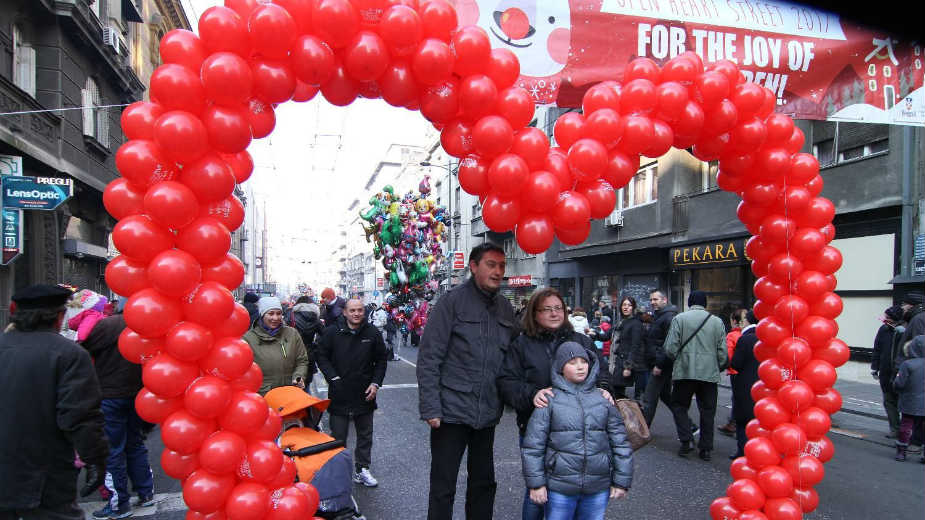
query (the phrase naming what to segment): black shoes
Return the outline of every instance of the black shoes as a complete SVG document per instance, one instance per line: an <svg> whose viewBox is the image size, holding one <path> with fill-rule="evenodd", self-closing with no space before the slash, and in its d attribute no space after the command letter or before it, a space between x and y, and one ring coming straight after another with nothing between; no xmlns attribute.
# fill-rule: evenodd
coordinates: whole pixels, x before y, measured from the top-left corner
<svg viewBox="0 0 925 520"><path fill-rule="evenodd" d="M681 457L686 457L690 453L694 451L694 449L689 442L682 442L677 454Z"/></svg>
<svg viewBox="0 0 925 520"><path fill-rule="evenodd" d="M707 462L711 461L711 454L710 450L701 449L699 452L699 458L704 461L708 461Z"/></svg>

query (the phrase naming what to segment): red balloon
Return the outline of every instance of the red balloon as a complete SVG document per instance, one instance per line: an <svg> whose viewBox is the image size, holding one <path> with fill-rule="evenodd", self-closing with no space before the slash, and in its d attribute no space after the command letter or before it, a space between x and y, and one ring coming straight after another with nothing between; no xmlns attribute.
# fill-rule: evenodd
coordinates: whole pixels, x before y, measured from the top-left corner
<svg viewBox="0 0 925 520"><path fill-rule="evenodd" d="M245 272L243 263L234 254L229 253L222 262L202 270L202 281L215 281L230 291L236 289L243 283Z"/></svg>
<svg viewBox="0 0 925 520"><path fill-rule="evenodd" d="M825 346L817 348L813 351L813 358L821 360L829 363L834 367L838 367L844 365L848 360L850 356L850 351L847 345L841 340L837 338L832 338Z"/></svg>
<svg viewBox="0 0 925 520"><path fill-rule="evenodd" d="M384 12L378 26L378 32L385 41L391 53L396 56L407 56L413 53L423 37L423 30L421 21L416 10L404 5L393 5Z"/></svg>
<svg viewBox="0 0 925 520"><path fill-rule="evenodd" d="M558 148L551 148L547 156L542 169L551 173L558 179L560 184L563 188L575 185L575 180L573 179L567 164L567 155Z"/></svg>
<svg viewBox="0 0 925 520"><path fill-rule="evenodd" d="M484 201L482 207L482 215L485 225L490 229L497 232L504 232L513 230L520 218L521 214L521 205L519 199L505 199L496 193L491 192Z"/></svg>
<svg viewBox="0 0 925 520"><path fill-rule="evenodd" d="M269 483L269 487L276 489L288 486L293 486L297 473L297 469L295 464L292 459L288 457L283 457L283 463L277 476L272 479ZM300 489L300 493L303 497L304 495Z"/></svg>
<svg viewBox="0 0 925 520"><path fill-rule="evenodd" d="M512 197L521 193L524 188L525 182L529 173L529 168L524 160L520 156L508 153L499 156L493 160L488 170L488 181L493 191L502 197Z"/></svg>
<svg viewBox="0 0 925 520"><path fill-rule="evenodd" d="M530 174L522 188L522 194L521 199L525 209L530 212L543 213L550 211L557 204L559 193L563 190L557 178L549 172L540 170Z"/></svg>
<svg viewBox="0 0 925 520"><path fill-rule="evenodd" d="M215 150L222 153L232 154L245 150L250 143L252 138L247 108L232 108L215 105L206 109L202 119L208 135L209 145Z"/></svg>
<svg viewBox="0 0 925 520"><path fill-rule="evenodd" d="M665 154L671 149L674 139L674 135L673 131L669 125L658 119L652 120L653 129L653 133L648 147L642 150L642 154L648 157L658 157Z"/></svg>
<svg viewBox="0 0 925 520"><path fill-rule="evenodd" d="M554 136L557 144L564 149L569 149L571 145L585 135L585 119L582 114L575 112L568 112L560 116L556 121L554 127Z"/></svg>
<svg viewBox="0 0 925 520"><path fill-rule="evenodd" d="M766 206L776 201L780 192L779 186L772 184L752 184L745 187L742 193L742 197L747 203L762 206Z"/></svg>
<svg viewBox="0 0 925 520"><path fill-rule="evenodd" d="M779 361L785 366L791 369L798 369L807 363L813 356L813 352L809 345L803 340L799 338L787 338L780 343L777 350L777 356Z"/></svg>
<svg viewBox="0 0 925 520"><path fill-rule="evenodd" d="M756 402L766 397L771 397L776 395L775 391L767 386L763 381L759 380L754 383L750 390L750 394L754 402Z"/></svg>
<svg viewBox="0 0 925 520"><path fill-rule="evenodd" d="M780 424L790 421L791 415L785 407L780 402L776 397L767 397L756 402L754 409L755 416L760 422L762 427L768 429L772 429Z"/></svg>
<svg viewBox="0 0 925 520"><path fill-rule="evenodd" d="M619 150L612 150L609 155L609 159L607 169L602 173L602 178L609 183L616 190L621 188L627 185L629 181L637 172L637 167L629 156Z"/></svg>
<svg viewBox="0 0 925 520"><path fill-rule="evenodd" d="M181 454L169 449L163 449L160 459L162 468L165 474L178 480L184 480L197 469L199 468L198 454Z"/></svg>
<svg viewBox="0 0 925 520"><path fill-rule="evenodd" d="M780 457L772 441L769 438L761 437L750 439L746 444L744 450L749 466L760 471L762 468L780 463Z"/></svg>
<svg viewBox="0 0 925 520"><path fill-rule="evenodd" d="M113 242L118 250L134 260L146 263L162 251L173 248L173 236L169 231L153 222L149 217L142 215L135 215L124 218L117 223L112 233Z"/></svg>
<svg viewBox="0 0 925 520"><path fill-rule="evenodd" d="M282 424L282 420L279 414L274 409L269 409L267 419L261 427L249 434L248 440L262 440L275 441L280 435ZM249 370L247 374L256 373L258 377L255 388L259 388L262 381L262 375L259 371L259 366L256 372ZM239 379L232 383L233 387L243 379ZM248 389L244 391L257 391ZM254 385L249 383L249 387Z"/></svg>
<svg viewBox="0 0 925 520"><path fill-rule="evenodd" d="M127 139L145 139L150 140L154 139L154 125L156 120L163 114L164 110L159 104L149 102L139 101L130 105L123 110L120 120L123 131Z"/></svg>
<svg viewBox="0 0 925 520"><path fill-rule="evenodd" d="M200 203L205 204L225 199L232 194L236 181L235 177L229 165L219 155L211 153L206 155L196 162L183 168L180 178L180 181L193 191Z"/></svg>
<svg viewBox="0 0 925 520"><path fill-rule="evenodd" d="M820 298L813 303L809 312L815 315L830 319L834 319L842 313L843 306L841 298L836 294L832 292L828 292L823 294Z"/></svg>
<svg viewBox="0 0 925 520"><path fill-rule="evenodd" d="M295 487L301 490L308 500L308 508L309 514L317 510L320 500L319 494L316 488L311 484L303 482L296 482Z"/></svg>
<svg viewBox="0 0 925 520"><path fill-rule="evenodd" d="M712 106L727 98L730 90L730 82L727 76L717 71L708 71L697 76L694 80L695 85L700 98L705 106ZM787 137L790 137L788 131Z"/></svg>
<svg viewBox="0 0 925 520"><path fill-rule="evenodd" d="M200 367L204 373L209 374L231 382L247 373L253 362L253 352L246 342L236 337L225 337L216 340L212 349L199 362Z"/></svg>
<svg viewBox="0 0 925 520"><path fill-rule="evenodd" d="M149 264L147 268L148 279L152 287L165 295L173 297L181 297L193 290L200 281L202 272L199 263L189 254L181 250L171 249L158 254Z"/></svg>
<svg viewBox="0 0 925 520"><path fill-rule="evenodd" d="M286 9L280 6L272 4L261 4L252 11L248 19L248 28L250 39L250 43L255 52L266 57L276 59L286 58L292 46L297 35L296 22Z"/></svg>
<svg viewBox="0 0 925 520"><path fill-rule="evenodd" d="M282 7L288 12L295 22L298 34L309 33L312 29L312 0L274 0L274 3Z"/></svg>
<svg viewBox="0 0 925 520"><path fill-rule="evenodd" d="M212 328L214 336L219 338L228 337L240 337L251 327L250 317L246 309L240 304L236 303L230 316L225 320Z"/></svg>
<svg viewBox="0 0 925 520"><path fill-rule="evenodd" d="M624 73L624 80L629 81L636 79L647 79L653 82L659 81L661 71L658 65L652 60L648 58L640 57L634 59L625 66Z"/></svg>
<svg viewBox="0 0 925 520"><path fill-rule="evenodd" d="M781 253L771 258L767 265L767 270L769 278L776 283L781 284L788 284L793 280L795 280L804 269L804 265L799 259L792 255L784 253Z"/></svg>
<svg viewBox="0 0 925 520"><path fill-rule="evenodd" d="M490 115L479 119L473 128L472 135L472 139L474 147L477 153L484 157L494 157L503 153L510 149L514 139L513 128L507 120L499 116L494 115Z"/></svg>
<svg viewBox="0 0 925 520"><path fill-rule="evenodd" d="M575 189L584 196L589 201L590 217L594 219L601 219L605 218L612 213L616 204L616 193L613 187L603 179L597 179L587 183L581 184Z"/></svg>
<svg viewBox="0 0 925 520"><path fill-rule="evenodd" d="M809 313L809 307L806 301L801 297L794 295L787 295L780 298L776 303L774 307L774 316L786 327L790 329L807 317Z"/></svg>
<svg viewBox="0 0 925 520"><path fill-rule="evenodd" d="M186 319L201 325L212 326L226 319L232 313L234 306L233 296L230 291L217 282L205 281L182 300L182 308Z"/></svg>
<svg viewBox="0 0 925 520"><path fill-rule="evenodd" d="M807 489L795 488L791 498L798 503L801 509L805 513L809 513L817 509L819 502L819 498L818 494L814 489L810 488Z"/></svg>
<svg viewBox="0 0 925 520"><path fill-rule="evenodd" d="M806 433L806 437L810 439L819 439L828 431L831 425L831 421L828 413L820 408L812 406L803 411L795 417L795 424Z"/></svg>
<svg viewBox="0 0 925 520"><path fill-rule="evenodd" d="M841 267L843 260L841 253L835 248L831 246L825 246L816 257L806 259L806 269L818 271L824 274L834 274Z"/></svg>
<svg viewBox="0 0 925 520"><path fill-rule="evenodd" d="M269 508L269 489L263 484L252 482L239 482L230 493L226 501L225 508L227 516L230 520L260 520L264 518Z"/></svg>
<svg viewBox="0 0 925 520"><path fill-rule="evenodd" d="M577 228L582 226L590 220L591 216L590 204L586 197L577 191L565 191L560 194L559 199L553 211L552 217L556 228L566 230Z"/></svg>
<svg viewBox="0 0 925 520"><path fill-rule="evenodd" d="M734 149L744 152L749 152L757 149L761 147L765 140L767 135L767 130L763 122L757 118L750 118L744 120L740 119L730 133L731 143ZM770 168L763 169L767 174L776 173L786 168L786 159L788 155L784 150L784 160L781 165L783 167L779 170L773 170ZM760 169L754 173L762 172Z"/></svg>
<svg viewBox="0 0 925 520"><path fill-rule="evenodd" d="M430 121L436 123L446 123L452 121L458 114L460 107L460 85L454 80L449 80L426 89L421 96L421 114Z"/></svg>
<svg viewBox="0 0 925 520"><path fill-rule="evenodd" d="M817 256L825 246L827 242L824 235L818 230L813 228L800 228L794 234L790 242L790 249L793 254L799 258L805 260Z"/></svg>
<svg viewBox="0 0 925 520"><path fill-rule="evenodd" d="M103 203L105 208L112 216L118 220L144 212L144 207L143 203L144 195L144 191L137 188L127 180L123 178L117 178L108 184L103 193Z"/></svg>
<svg viewBox="0 0 925 520"><path fill-rule="evenodd" d="M520 129L525 127L530 123L534 116L535 108L533 100L528 92L521 87L514 86L500 91L497 97L497 101L494 109L497 114L507 119L513 129Z"/></svg>
<svg viewBox="0 0 925 520"><path fill-rule="evenodd" d="M231 52L246 58L250 53L250 46L245 19L233 10L226 7L216 6L208 9L201 15L198 25L200 37L207 50L212 53L224 51Z"/></svg>
<svg viewBox="0 0 925 520"><path fill-rule="evenodd" d="M763 513L759 511L755 510L750 510L748 511L743 511L738 515L737 520L767 520L767 516Z"/></svg>
<svg viewBox="0 0 925 520"><path fill-rule="evenodd" d="M782 285L776 284L767 277L761 277L754 283L754 293L756 297L764 301L769 302L776 303L786 292ZM750 257L754 258L757 256L753 253L749 253L749 244L754 244L753 240L759 237L752 237L746 247L746 251ZM756 243L760 246L760 240Z"/></svg>
<svg viewBox="0 0 925 520"><path fill-rule="evenodd" d="M588 220L576 227L568 229L556 228L556 236L561 243L568 245L578 245L586 240L590 233L590 220Z"/></svg>
<svg viewBox="0 0 925 520"><path fill-rule="evenodd" d="M588 89L583 96L582 101L582 111L585 115L590 117L595 111L606 109L618 112L620 103L620 93L615 82L606 81L595 85Z"/></svg>
<svg viewBox="0 0 925 520"><path fill-rule="evenodd" d="M321 90L322 94L327 101L333 105L338 106L346 106L353 102L359 94L360 85L347 74L346 69L343 64L338 62L334 68L331 78L321 86Z"/></svg>
<svg viewBox="0 0 925 520"><path fill-rule="evenodd" d="M192 190L180 182L172 181L163 181L152 186L144 196L144 210L151 219L164 226L175 229L188 225L196 216L199 210L199 204Z"/></svg>
<svg viewBox="0 0 925 520"><path fill-rule="evenodd" d="M404 61L396 61L389 64L382 75L378 80L383 100L393 106L402 107L416 99L418 95L417 85L414 80L413 74L410 64Z"/></svg>
<svg viewBox="0 0 925 520"><path fill-rule="evenodd" d="M166 418L161 426L161 437L166 447L181 454L192 454L197 452L202 443L215 429L215 421L208 419L202 419L190 414L185 408L176 411Z"/></svg>
<svg viewBox="0 0 925 520"><path fill-rule="evenodd" d="M174 326L165 336L164 349L174 357L182 361L194 362L204 356L212 347L214 339L212 332L204 327L188 321L184 321Z"/></svg>
<svg viewBox="0 0 925 520"><path fill-rule="evenodd" d="M202 266L211 266L219 263L224 260L231 245L231 235L227 228L218 221L210 217L200 217L179 231L177 235L177 247L191 254Z"/></svg>
<svg viewBox="0 0 925 520"><path fill-rule="evenodd" d="M296 86L296 76L293 70L286 61L276 61L265 59L256 59L250 62L254 80L254 95L267 103L281 103L287 101L291 98Z"/></svg>
<svg viewBox="0 0 925 520"><path fill-rule="evenodd" d="M109 262L105 270L105 277L108 287L117 294L127 297L129 297L139 291L149 287L146 270L144 265L133 261L124 255L120 255Z"/></svg>
<svg viewBox="0 0 925 520"><path fill-rule="evenodd" d="M731 499L734 506L740 510L748 510L761 508L765 501L765 496L760 487L756 482L750 479L740 479L727 486L726 493Z"/></svg>
<svg viewBox="0 0 925 520"><path fill-rule="evenodd" d="M118 348L123 357L132 363L141 364L145 363L151 359L163 349L164 345L163 340L159 339L144 338L129 328L125 328L120 334L118 341ZM148 421L151 422L161 422L159 421Z"/></svg>
<svg viewBox="0 0 925 520"><path fill-rule="evenodd" d="M812 348L817 348L826 345L837 333L836 323L832 320L818 316L811 315L798 325L796 332L798 336L806 340Z"/></svg>
<svg viewBox="0 0 925 520"><path fill-rule="evenodd" d="M201 513L211 513L217 511L222 507L235 484L235 476L227 475L217 475L200 468L191 474L183 483L183 497L186 504L191 510Z"/></svg>
<svg viewBox="0 0 925 520"><path fill-rule="evenodd" d="M813 179L806 183L805 186L810 192L810 194L814 197L818 196L822 192L824 185L824 181L821 175L816 175Z"/></svg>
<svg viewBox="0 0 925 520"><path fill-rule="evenodd" d="M835 214L835 209L834 205L829 199L821 197L814 197L808 203L805 209L795 215L796 221L803 226L815 228L820 228L831 223Z"/></svg>
<svg viewBox="0 0 925 520"><path fill-rule="evenodd" d="M291 61L293 71L298 79L309 85L319 86L327 82L334 72L336 61L334 54L328 44L311 34L306 34L298 38L293 47Z"/></svg>
<svg viewBox="0 0 925 520"><path fill-rule="evenodd" d="M308 499L301 491L294 487L290 487L282 490L282 495L272 494L270 500L270 511L268 515L268 520L299 520L304 518L308 513Z"/></svg>
<svg viewBox="0 0 925 520"><path fill-rule="evenodd" d="M797 153L792 156L790 168L787 172L786 177L788 184L801 185L809 182L818 176L819 170L818 160L813 155L805 153Z"/></svg>
<svg viewBox="0 0 925 520"><path fill-rule="evenodd" d="M529 254L538 254L548 249L554 238L555 234L554 227L551 220L547 217L542 215L528 215L520 220L515 229L515 236L518 244L523 250Z"/></svg>
<svg viewBox="0 0 925 520"><path fill-rule="evenodd" d="M733 128L738 118L738 112L735 105L730 101L725 99L716 105L708 109L704 110L704 116L703 131L706 136L715 136L724 134Z"/></svg>
<svg viewBox="0 0 925 520"><path fill-rule="evenodd" d="M278 475L283 463L283 455L280 449L274 442L268 441L254 441L248 444L246 452L246 469L244 469L244 476L259 482L269 482Z"/></svg>
<svg viewBox="0 0 925 520"><path fill-rule="evenodd" d="M766 343L762 341L758 341L754 348L754 354L756 358L761 362L774 358L776 354L776 348L772 344ZM760 301L755 303L761 303Z"/></svg>
<svg viewBox="0 0 925 520"><path fill-rule="evenodd" d="M256 139L268 136L274 128L276 123L276 118L273 106L259 99L255 98L248 101L245 113L250 129L252 137Z"/></svg>
<svg viewBox="0 0 925 520"><path fill-rule="evenodd" d="M199 368L195 364L178 360L166 352L161 352L151 360L144 364L142 371L142 379L146 388L155 394L163 398L171 398L180 396L199 375Z"/></svg>
<svg viewBox="0 0 925 520"><path fill-rule="evenodd" d="M671 122L676 122L681 118L689 100L689 94L687 88L676 82L665 82L660 84L656 87L657 103L657 114L660 119Z"/></svg>
<svg viewBox="0 0 925 520"><path fill-rule="evenodd" d="M183 399L179 397L171 398L163 398L156 395L146 388L142 388L135 397L135 408L140 418L148 422L158 424L164 422L170 415L179 410L183 410Z"/></svg>
<svg viewBox="0 0 925 520"><path fill-rule="evenodd" d="M808 455L793 455L787 457L782 461L781 466L792 476L794 484L798 487L805 488L813 487L823 479L825 471L822 462L814 456Z"/></svg>
<svg viewBox="0 0 925 520"><path fill-rule="evenodd" d="M200 75L206 96L216 103L232 107L246 102L251 96L253 89L253 76L247 61L237 54L230 52L218 52L211 55L203 62Z"/></svg>
<svg viewBox="0 0 925 520"><path fill-rule="evenodd" d="M782 423L774 428L770 437L777 451L785 455L794 455L803 451L807 441L807 437L804 431L797 425L790 423ZM788 490L788 492L778 496L786 496L790 494Z"/></svg>
<svg viewBox="0 0 925 520"><path fill-rule="evenodd" d="M758 372L761 379L769 389L778 390L784 383L792 379L794 372L776 358L772 358L761 362Z"/></svg>
<svg viewBox="0 0 925 520"><path fill-rule="evenodd" d="M622 136L623 127L618 111L608 108L603 108L596 111L587 117L585 121L584 131L586 135L598 141L606 147L609 148L616 146Z"/></svg>
<svg viewBox="0 0 925 520"><path fill-rule="evenodd" d="M765 494L769 498L774 498L789 497L792 493L794 489L794 481L790 474L783 468L779 466L769 466L762 469L758 474L757 482Z"/></svg>
<svg viewBox="0 0 925 520"><path fill-rule="evenodd" d="M230 474L236 471L244 457L246 448L246 443L242 437L232 432L218 431L209 436L203 443L198 453L199 462L202 468L216 475Z"/></svg>
<svg viewBox="0 0 925 520"><path fill-rule="evenodd" d="M533 170L542 170L549 150L549 141L545 134L540 129L533 127L528 127L515 134L513 143L511 147L510 152L519 156L526 161L527 165Z"/></svg>
<svg viewBox="0 0 925 520"><path fill-rule="evenodd" d="M652 81L645 79L634 79L625 84L620 94L620 109L623 114L636 115L647 115L654 111L658 102L658 97L656 87Z"/></svg>
<svg viewBox="0 0 925 520"><path fill-rule="evenodd" d="M246 435L263 425L267 418L268 408L264 400L258 394L239 391L232 394L230 403L219 417L219 423L223 429Z"/></svg>
<svg viewBox="0 0 925 520"><path fill-rule="evenodd" d="M236 230L243 224L244 218L244 206L236 196L233 195L222 201L214 202L202 206L198 214L199 217L210 217L216 219L221 223L230 231Z"/></svg>
<svg viewBox="0 0 925 520"><path fill-rule="evenodd" d="M306 102L314 98L321 89L317 86L310 85L298 79L297 78L296 86L292 97L292 101L299 102Z"/></svg>
<svg viewBox="0 0 925 520"><path fill-rule="evenodd" d="M128 300L124 309L124 316L127 326L135 331L141 336L149 338L157 338L162 336L181 319L182 313L179 305L175 299L166 296L151 288L140 291L132 295Z"/></svg>
<svg viewBox="0 0 925 520"><path fill-rule="evenodd" d="M186 67L176 64L163 64L156 69L150 78L150 96L153 101L164 107L165 110L182 110L195 115L201 113L205 105L205 94L198 74Z"/></svg>
<svg viewBox="0 0 925 520"><path fill-rule="evenodd" d="M819 439L809 441L805 449L804 455L810 455L817 458L820 462L825 463L832 459L834 452L834 447L831 441L828 437L824 436Z"/></svg>
<svg viewBox="0 0 925 520"><path fill-rule="evenodd" d="M773 317L769 317L760 321L756 330L759 339L776 348L784 339L791 336L789 329L787 329Z"/></svg>
<svg viewBox="0 0 925 520"><path fill-rule="evenodd" d="M247 151L243 151L235 154L220 154L220 158L226 162L227 165L231 170L236 183L243 184L250 176L254 167L253 159ZM215 198L210 198L210 200L219 200Z"/></svg>
<svg viewBox="0 0 925 520"><path fill-rule="evenodd" d="M335 49L345 47L353 38L360 28L360 17L353 5L348 0L320 0L314 4L313 17L313 31Z"/></svg>
<svg viewBox="0 0 925 520"><path fill-rule="evenodd" d="M710 510L711 518L714 520L726 520L738 518L740 511L733 506L730 498L725 496L716 499L711 503Z"/></svg>
<svg viewBox="0 0 925 520"><path fill-rule="evenodd" d="M491 44L485 30L477 26L465 26L460 29L452 36L452 48L455 58L454 72L461 77L482 73L485 69L490 57L491 49Z"/></svg>
<svg viewBox="0 0 925 520"><path fill-rule="evenodd" d="M369 31L360 31L346 48L344 56L344 64L349 75L358 81L364 82L377 80L385 71L389 63L389 55L386 43L377 33Z"/></svg>
<svg viewBox="0 0 925 520"><path fill-rule="evenodd" d="M450 78L453 67L453 56L449 46L443 41L433 38L428 38L420 43L412 58L411 65L416 81L424 85L436 85Z"/></svg>
<svg viewBox="0 0 925 520"><path fill-rule="evenodd" d="M161 39L159 43L159 54L162 62L181 65L192 70L199 70L206 56L206 52L205 47L199 38L193 32L183 29L174 29L166 33Z"/></svg>
<svg viewBox="0 0 925 520"><path fill-rule="evenodd" d="M755 469L748 466L747 459L743 456L734 459L730 466L730 473L734 480L747 479L756 480L758 473Z"/></svg>
<svg viewBox="0 0 925 520"><path fill-rule="evenodd" d="M675 133L675 139L673 143L674 147L679 147L684 146L689 147L698 141L706 119L705 113L698 103L692 101L688 101L678 119L672 123L672 128Z"/></svg>
<svg viewBox="0 0 925 520"><path fill-rule="evenodd" d="M434 0L423 3L418 11L420 16L425 37L432 38L437 38L446 42L450 41L451 35L458 25L456 12L452 5L443 0Z"/></svg>
<svg viewBox="0 0 925 520"><path fill-rule="evenodd" d="M491 187L488 181L488 166L484 160L475 155L470 155L462 159L459 164L458 175L460 186L468 193L476 195L480 197L488 193Z"/></svg>
<svg viewBox="0 0 925 520"><path fill-rule="evenodd" d="M832 388L827 388L816 395L813 405L823 410L831 415L839 411L842 406L842 399L840 393L836 390Z"/></svg>
<svg viewBox="0 0 925 520"><path fill-rule="evenodd" d="M758 419L752 419L747 423L746 427L746 431L747 437L751 439L760 437L765 438L770 438L770 430L763 427Z"/></svg>
<svg viewBox="0 0 925 520"><path fill-rule="evenodd" d="M568 158L568 164L571 172L578 181L588 182L599 178L607 168L609 159L607 149L598 141L594 139L584 138L575 142L569 147Z"/></svg>
<svg viewBox="0 0 925 520"><path fill-rule="evenodd" d="M638 115L629 115L621 119L623 127L622 136L620 143L620 148L625 152L631 154L636 154L641 153L649 148L655 129L653 125L652 120L647 117Z"/></svg>
<svg viewBox="0 0 925 520"><path fill-rule="evenodd" d="M510 50L503 48L492 48L485 74L491 77L496 86L500 89L504 89L514 84L520 74L520 70L519 61L514 54Z"/></svg>

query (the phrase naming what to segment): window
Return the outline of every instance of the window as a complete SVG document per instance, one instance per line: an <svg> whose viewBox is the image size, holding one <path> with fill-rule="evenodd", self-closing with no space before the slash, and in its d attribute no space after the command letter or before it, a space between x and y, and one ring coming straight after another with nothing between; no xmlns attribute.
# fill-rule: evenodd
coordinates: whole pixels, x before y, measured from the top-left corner
<svg viewBox="0 0 925 520"><path fill-rule="evenodd" d="M715 160L715 161L701 163L701 188L704 193L719 188L716 181L719 168L719 162Z"/></svg>
<svg viewBox="0 0 925 520"><path fill-rule="evenodd" d="M839 162L851 161L875 154L876 154L888 151L888 140L886 139L881 140L847 149L839 152Z"/></svg>
<svg viewBox="0 0 925 520"><path fill-rule="evenodd" d="M103 105L98 87L96 83L93 79L88 77L82 95L83 132L85 136L92 137L100 144L107 148L109 147L109 123L107 110L99 107Z"/></svg>
<svg viewBox="0 0 925 520"><path fill-rule="evenodd" d="M657 163L654 162L641 168L628 184L618 191L617 209L622 210L654 202L657 200L657 190L658 170Z"/></svg>
<svg viewBox="0 0 925 520"><path fill-rule="evenodd" d="M461 213L461 189L458 185L455 189L454 201L453 210L454 214Z"/></svg>
<svg viewBox="0 0 925 520"><path fill-rule="evenodd" d="M33 97L35 97L36 89L35 49L31 44L24 36L22 28L18 25L13 25L12 35L13 53L13 81L15 85Z"/></svg>
<svg viewBox="0 0 925 520"><path fill-rule="evenodd" d="M98 20L101 20L103 12L102 3L105 0L90 0L90 11L95 15Z"/></svg>
<svg viewBox="0 0 925 520"><path fill-rule="evenodd" d="M481 209L481 204L477 202L472 205L472 219L479 218L481 218L482 214L481 212L482 208Z"/></svg>
<svg viewBox="0 0 925 520"><path fill-rule="evenodd" d="M813 145L813 154L817 159L821 167L822 166L828 166L835 163L835 158L834 139L826 139Z"/></svg>

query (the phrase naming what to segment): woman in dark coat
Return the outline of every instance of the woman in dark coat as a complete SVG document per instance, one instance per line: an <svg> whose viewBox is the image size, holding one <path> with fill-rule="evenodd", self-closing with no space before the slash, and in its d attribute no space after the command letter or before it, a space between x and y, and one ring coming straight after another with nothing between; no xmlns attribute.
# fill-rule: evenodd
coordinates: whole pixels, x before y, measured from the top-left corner
<svg viewBox="0 0 925 520"><path fill-rule="evenodd" d="M744 447L747 440L746 431L746 424L754 418L753 408L755 404L751 394L751 388L759 379L758 371L759 363L754 354L753 349L758 340L756 329L757 320L752 310L749 310L742 322L743 326L742 333L735 346L733 357L729 366L737 371L737 375L732 384L733 400L733 416L736 426L737 452L729 458L734 459L744 455Z"/></svg>
<svg viewBox="0 0 925 520"><path fill-rule="evenodd" d="M634 399L641 402L647 381L648 369L645 361L644 330L642 322L636 317L637 304L633 296L624 296L619 307L621 319L614 332L614 340L618 341L618 345L611 344L611 355L610 366L612 367L611 384L616 395L625 397L625 387L634 385Z"/></svg>
<svg viewBox="0 0 925 520"><path fill-rule="evenodd" d="M509 347L497 382L503 401L515 409L521 440L534 409L546 407L552 393L551 367L558 347L568 341L576 342L582 345L589 354L589 359L603 367L603 360L589 337L575 332L567 318L566 306L559 292L550 287L535 292L529 302L523 316L522 331ZM543 519L543 507L535 504L529 498L529 490L525 489L522 519ZM599 370L595 385L601 389L607 399L612 401L606 370Z"/></svg>

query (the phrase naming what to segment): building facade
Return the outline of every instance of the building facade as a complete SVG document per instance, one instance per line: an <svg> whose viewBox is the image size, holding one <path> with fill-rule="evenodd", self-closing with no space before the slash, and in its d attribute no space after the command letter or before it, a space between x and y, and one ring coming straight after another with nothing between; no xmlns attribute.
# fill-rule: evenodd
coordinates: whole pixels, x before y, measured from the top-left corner
<svg viewBox="0 0 925 520"><path fill-rule="evenodd" d="M104 210L101 191L118 175L114 162L115 153L125 139L119 124L122 106L143 98L149 73L159 61L157 46L140 40L149 36L148 23L153 19L161 32L176 27L190 28L179 0L153 0L142 3L134 0L8 0L0 8L0 158L6 173L72 179L75 195L54 211L23 210L19 224L23 230L18 257L0 268L0 300L7 301L14 290L35 283L64 283L108 293L103 273L111 252L109 234L115 222ZM10 166L21 164L21 172L9 172Z"/></svg>

